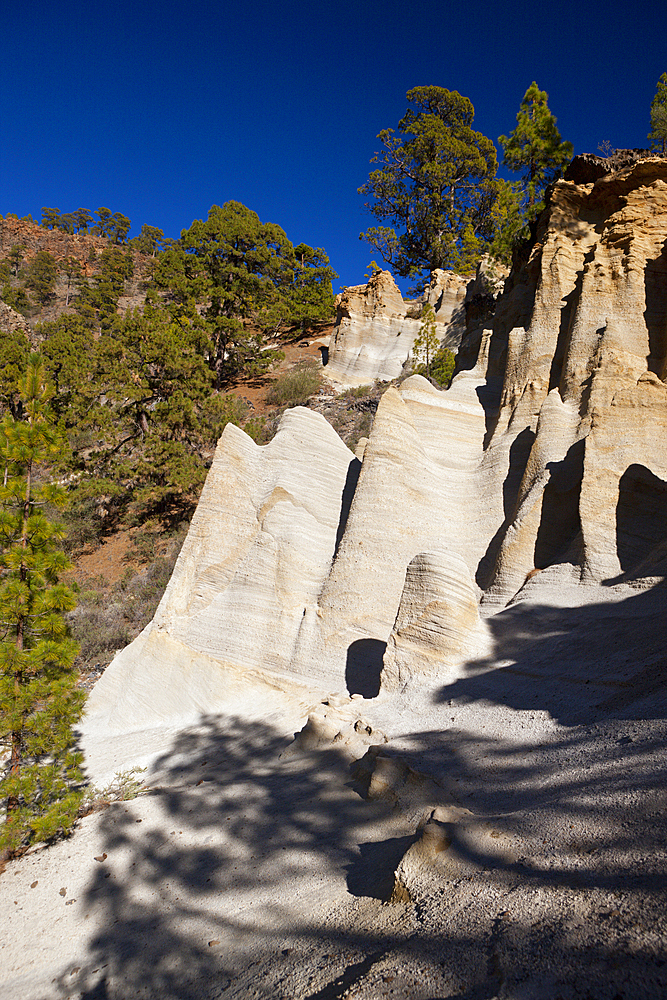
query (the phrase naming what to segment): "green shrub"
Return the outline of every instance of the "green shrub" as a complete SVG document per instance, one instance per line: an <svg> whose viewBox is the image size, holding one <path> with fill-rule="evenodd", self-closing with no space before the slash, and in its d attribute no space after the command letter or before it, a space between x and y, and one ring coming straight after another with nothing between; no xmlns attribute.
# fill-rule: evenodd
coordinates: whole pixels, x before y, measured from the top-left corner
<svg viewBox="0 0 667 1000"><path fill-rule="evenodd" d="M449 387L453 377L455 366L455 356L452 351L445 347L441 347L435 354L430 364L430 377L440 384L445 389ZM421 364L416 369L416 374L426 375L426 364Z"/></svg>
<svg viewBox="0 0 667 1000"><path fill-rule="evenodd" d="M362 398L370 394L373 390L373 386L368 384L348 389L343 395L343 399L348 400L354 400Z"/></svg>
<svg viewBox="0 0 667 1000"><path fill-rule="evenodd" d="M213 393L204 403L200 417L200 428L208 439L214 443L218 441L227 423L231 423L241 427L248 416L248 406L240 396L231 393L225 394Z"/></svg>
<svg viewBox="0 0 667 1000"><path fill-rule="evenodd" d="M304 361L278 378L271 386L266 398L269 403L277 406L290 407L302 405L318 390L321 384L322 378L317 362Z"/></svg>
<svg viewBox="0 0 667 1000"><path fill-rule="evenodd" d="M125 619L122 609L115 603L102 608L99 602L92 604L82 602L72 614L69 619L73 634L80 645L79 660L86 664L95 660L110 660L114 653L128 644L132 638L128 623Z"/></svg>

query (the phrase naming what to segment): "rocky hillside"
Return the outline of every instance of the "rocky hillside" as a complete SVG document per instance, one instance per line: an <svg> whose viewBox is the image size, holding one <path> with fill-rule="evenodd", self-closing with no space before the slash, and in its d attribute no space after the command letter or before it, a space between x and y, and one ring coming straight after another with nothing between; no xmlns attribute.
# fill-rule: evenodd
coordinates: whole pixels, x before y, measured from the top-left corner
<svg viewBox="0 0 667 1000"><path fill-rule="evenodd" d="M9 216L0 220L0 261L7 260L13 248L19 247L20 253L20 267L24 270L30 266L37 253L47 251L60 266L68 259L77 261L84 279L93 279L99 272L99 259L103 251L113 245L109 239L90 232L70 233L57 229L49 229L36 223ZM133 265L133 275L126 283L124 294L119 302L119 312L142 305L145 298L145 283L150 277L154 262L152 257L127 247L121 247L122 251L131 253ZM44 307L34 301L26 316L27 326L31 328L37 323L55 319L68 308L68 300L74 295L65 275L61 272L56 281L53 297ZM18 278L12 277L10 284L16 287L19 283ZM0 324L0 330L6 328Z"/></svg>

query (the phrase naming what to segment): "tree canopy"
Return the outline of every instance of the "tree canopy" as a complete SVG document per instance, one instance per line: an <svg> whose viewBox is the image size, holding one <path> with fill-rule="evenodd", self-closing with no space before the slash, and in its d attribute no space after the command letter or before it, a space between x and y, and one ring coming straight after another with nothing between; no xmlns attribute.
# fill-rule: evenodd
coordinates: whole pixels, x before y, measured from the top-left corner
<svg viewBox="0 0 667 1000"><path fill-rule="evenodd" d="M407 99L410 105L396 129L386 128L378 136L384 148L370 162L379 164L359 191L370 198L365 207L384 225L374 226L361 235L400 276L414 277L437 268L451 268L463 272L470 271L493 237L493 225L490 212L498 193L496 149L490 139L472 128L474 109L470 100L456 92L433 86L421 86L408 91Z"/></svg>
<svg viewBox="0 0 667 1000"><path fill-rule="evenodd" d="M41 225L49 229L58 229L73 234L87 231L94 218L88 209L80 208L73 212L61 213L59 208L49 207L43 207ZM94 232L111 240L116 243L121 243L125 241L131 227L131 222L126 216L119 212L113 213L107 207L102 207L97 210L98 221L93 228Z"/></svg>
<svg viewBox="0 0 667 1000"><path fill-rule="evenodd" d="M56 456L63 445L47 406L54 390L46 384L44 367L38 355L32 355L20 385L22 420L6 415L0 426L0 451L5 472L0 492L0 610L4 627L0 639L0 742L10 764L0 776L0 795L5 805L5 820L0 831L0 847L14 851L34 839L45 840L70 828L76 818L81 794L81 754L76 751L72 728L80 716L85 694L77 689L73 666L78 647L69 635L63 615L74 607L73 593L59 581L60 574L70 566L58 543L64 531L45 516L44 505L63 506L66 491L37 475L39 465Z"/></svg>
<svg viewBox="0 0 667 1000"><path fill-rule="evenodd" d="M41 305L45 305L53 295L58 272L58 266L56 260L48 251L40 250L35 255L30 264L28 271L26 283L28 288L32 291L36 299Z"/></svg>
<svg viewBox="0 0 667 1000"><path fill-rule="evenodd" d="M174 315L204 321L211 343L211 362L218 388L240 371L252 374L266 370L276 356L264 348L262 332L276 333L282 326L327 318L333 311L332 279L335 275L323 250L301 244L295 249L282 229L274 223L261 223L257 214L237 201L210 208L207 220L196 220L188 230L183 230L180 239L158 256L155 277L157 287L167 293Z"/></svg>
<svg viewBox="0 0 667 1000"><path fill-rule="evenodd" d="M172 527L193 513L217 439L227 422L247 423L248 405L227 390L235 379L263 374L282 354L273 339L280 331L329 319L335 306L331 282L335 275L324 250L301 243L294 246L279 225L261 222L257 214L236 201L212 207L206 220L197 220L175 240L165 241L162 231L146 225L128 248L114 243L114 216L109 209L98 209L99 226L107 233L108 245L84 262L68 255L59 261L62 301L73 309L37 326L34 333L54 394L49 407L67 444L59 458L59 476L68 477L72 519L100 528L154 521ZM18 283L24 279L41 304L51 303L56 261L46 252L39 252L17 276L25 251L17 246L5 256L2 295L5 300L26 292ZM1 342L0 412L19 417L18 377L25 368L32 338L19 331L7 334ZM136 251L154 254L154 263L139 262L141 282L128 289ZM119 299L128 292L146 296L142 308L119 312ZM58 209L44 209L44 220L60 227L63 218ZM261 434L260 420L247 432ZM34 316L38 306L28 304Z"/></svg>
<svg viewBox="0 0 667 1000"><path fill-rule="evenodd" d="M500 136L498 140L503 149L503 164L515 171L522 171L522 180L528 204L526 215L530 219L535 218L544 206L544 196L547 185L555 180L574 154L571 142L563 141L557 128L557 120L548 107L548 94L538 88L534 81L525 93L517 117L517 126L509 136Z"/></svg>
<svg viewBox="0 0 667 1000"><path fill-rule="evenodd" d="M648 137L651 142L651 148L659 150L664 157L667 145L667 72L662 74L657 84L656 93L653 99L650 112L651 130Z"/></svg>

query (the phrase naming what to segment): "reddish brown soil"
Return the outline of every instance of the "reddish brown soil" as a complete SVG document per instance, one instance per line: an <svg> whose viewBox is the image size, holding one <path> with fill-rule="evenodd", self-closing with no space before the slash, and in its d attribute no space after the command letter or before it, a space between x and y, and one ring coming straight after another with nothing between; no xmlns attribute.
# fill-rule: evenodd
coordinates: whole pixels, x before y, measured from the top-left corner
<svg viewBox="0 0 667 1000"><path fill-rule="evenodd" d="M93 586L97 589L104 589L108 586L112 586L120 581L126 571L128 564L127 555L132 546L130 531L126 529L111 535L103 541L101 545L93 551L87 552L77 557L76 564L71 574L71 579L77 582L82 589Z"/></svg>
<svg viewBox="0 0 667 1000"><path fill-rule="evenodd" d="M320 360L321 356L320 348L327 345L333 329L333 323L299 336L277 341L273 344L285 353L285 359L268 374L250 379L239 379L230 386L230 391L240 396L252 405L253 415L265 416L273 407L266 403L266 395L272 382L286 371L302 361L309 360Z"/></svg>

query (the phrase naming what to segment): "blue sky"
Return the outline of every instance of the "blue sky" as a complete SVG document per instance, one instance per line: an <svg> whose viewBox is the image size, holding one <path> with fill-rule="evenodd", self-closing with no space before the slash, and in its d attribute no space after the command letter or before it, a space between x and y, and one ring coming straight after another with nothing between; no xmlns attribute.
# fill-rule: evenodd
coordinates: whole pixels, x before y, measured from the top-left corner
<svg viewBox="0 0 667 1000"><path fill-rule="evenodd" d="M494 140L512 130L521 98L533 79L547 92L563 138L573 141L575 152L592 151L606 138L616 147L644 146L649 125L649 108L659 76L667 69L667 8L657 3L608 1L601 5L564 0L560 4L439 1L306 3L302 0L249 4L204 0L116 0L112 3L33 0L28 4L5 3L2 18L0 212L40 217L44 205L66 211L104 206L130 216L134 236L145 222L175 237L213 205L236 199L283 228L292 241L325 247L339 276L333 287L361 282L372 253L357 237L371 223L357 189L367 178L378 131L395 125L406 109L405 91L421 84L442 86L469 96L476 110L475 127Z"/></svg>

